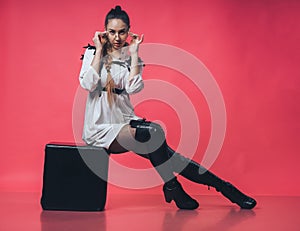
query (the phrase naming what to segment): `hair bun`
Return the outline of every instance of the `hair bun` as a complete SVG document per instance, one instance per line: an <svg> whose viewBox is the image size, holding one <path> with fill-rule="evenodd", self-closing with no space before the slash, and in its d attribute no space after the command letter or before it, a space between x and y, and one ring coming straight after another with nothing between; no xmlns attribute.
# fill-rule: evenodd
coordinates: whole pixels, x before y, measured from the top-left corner
<svg viewBox="0 0 300 231"><path fill-rule="evenodd" d="M121 6L117 5L115 8L116 13L117 12L121 12L122 11Z"/></svg>

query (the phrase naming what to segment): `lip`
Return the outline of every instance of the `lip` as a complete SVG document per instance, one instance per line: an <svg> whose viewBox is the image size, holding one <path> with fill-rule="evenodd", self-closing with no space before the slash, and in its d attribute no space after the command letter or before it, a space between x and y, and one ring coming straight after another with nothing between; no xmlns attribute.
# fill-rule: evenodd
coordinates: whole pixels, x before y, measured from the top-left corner
<svg viewBox="0 0 300 231"><path fill-rule="evenodd" d="M121 43L114 43L114 46L118 47L121 46Z"/></svg>

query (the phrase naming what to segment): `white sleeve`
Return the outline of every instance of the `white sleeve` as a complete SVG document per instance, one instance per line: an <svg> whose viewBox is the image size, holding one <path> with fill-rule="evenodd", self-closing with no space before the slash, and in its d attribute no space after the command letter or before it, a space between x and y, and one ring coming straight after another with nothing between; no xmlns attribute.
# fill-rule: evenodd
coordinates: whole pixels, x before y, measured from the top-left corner
<svg viewBox="0 0 300 231"><path fill-rule="evenodd" d="M99 75L96 71L91 65L94 55L94 49L86 49L83 60L82 65L79 76L79 79L81 87L91 92L95 90L97 87L100 80L100 76Z"/></svg>
<svg viewBox="0 0 300 231"><path fill-rule="evenodd" d="M136 75L129 81L130 80L126 80L125 87L125 89L128 94L132 94L137 93L143 89L144 87L144 83L142 78L142 74L140 73Z"/></svg>
<svg viewBox="0 0 300 231"><path fill-rule="evenodd" d="M125 89L128 94L134 94L139 92L144 88L144 84L142 76L143 71L144 67L144 65L143 61L139 58L138 65L140 65L140 72L134 76L133 77L129 82L127 77L125 83Z"/></svg>

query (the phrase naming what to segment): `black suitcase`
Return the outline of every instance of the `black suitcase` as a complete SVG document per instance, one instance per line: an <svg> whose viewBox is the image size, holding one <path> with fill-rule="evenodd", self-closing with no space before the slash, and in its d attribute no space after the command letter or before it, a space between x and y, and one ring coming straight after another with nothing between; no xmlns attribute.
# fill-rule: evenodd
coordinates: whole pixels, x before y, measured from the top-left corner
<svg viewBox="0 0 300 231"><path fill-rule="evenodd" d="M109 154L102 148L87 146L77 146L73 144L67 144L51 143L46 145L45 150L44 170L43 179L43 184L41 201L41 205L44 210L86 211L101 211L104 209L106 201L107 186L108 164Z"/></svg>

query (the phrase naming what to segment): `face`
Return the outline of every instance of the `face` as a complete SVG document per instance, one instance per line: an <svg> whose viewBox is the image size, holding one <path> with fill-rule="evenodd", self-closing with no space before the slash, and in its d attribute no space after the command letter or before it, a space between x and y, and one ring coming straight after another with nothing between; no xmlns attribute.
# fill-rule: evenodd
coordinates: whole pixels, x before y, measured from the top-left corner
<svg viewBox="0 0 300 231"><path fill-rule="evenodd" d="M112 47L112 49L113 51L118 50L124 46L127 38L128 36L128 26L120 19L110 19L107 24L106 29L108 37L108 40Z"/></svg>

